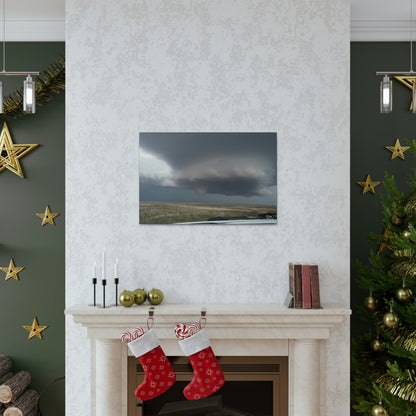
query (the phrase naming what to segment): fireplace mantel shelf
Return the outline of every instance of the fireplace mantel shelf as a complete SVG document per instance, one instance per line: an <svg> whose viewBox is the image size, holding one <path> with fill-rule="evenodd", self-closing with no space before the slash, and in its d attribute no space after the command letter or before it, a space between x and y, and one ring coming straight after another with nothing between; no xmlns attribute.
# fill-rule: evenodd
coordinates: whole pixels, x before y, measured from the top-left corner
<svg viewBox="0 0 416 416"><path fill-rule="evenodd" d="M229 331L229 327L251 330L251 337L244 330L241 334L242 338L248 338L321 339L329 338L329 330L334 326L341 323L346 316L350 315L351 311L340 305L326 305L321 309L300 309L288 308L282 305L231 304L225 305L206 305L207 315L207 329L213 329L211 337L218 338L239 338L238 333ZM75 322L87 327L89 338L118 338L123 331L146 325L150 304L126 308L121 306L106 308L107 309L85 306L75 306L64 311L68 315L72 315ZM198 322L200 315L201 305L189 304L183 305L163 304L155 306L154 325L158 330L160 338L174 338L173 328L179 323L187 323Z"/></svg>
<svg viewBox="0 0 416 416"><path fill-rule="evenodd" d="M324 305L322 309L289 309L282 305L257 305L230 304L226 305L205 305L207 313L206 329L216 354L220 356L287 356L289 365L289 416L318 416L326 414L326 342L335 326L341 325L351 312L347 307L340 305ZM127 361L128 347L119 340L124 331L131 331L139 325L145 329L150 305L146 304L129 308L120 306L105 309L85 306L76 306L66 309L65 314L73 317L74 321L87 329L87 335L91 342L91 416L127 416ZM154 327L161 344L167 355L172 356L183 355L173 331L177 323L197 323L200 318L201 305L176 305L167 303L155 306Z"/></svg>

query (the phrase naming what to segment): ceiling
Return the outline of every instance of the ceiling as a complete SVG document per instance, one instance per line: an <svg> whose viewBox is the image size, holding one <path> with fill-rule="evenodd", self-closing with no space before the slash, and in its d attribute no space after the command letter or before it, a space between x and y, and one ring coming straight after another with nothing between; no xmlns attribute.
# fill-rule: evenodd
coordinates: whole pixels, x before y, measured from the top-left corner
<svg viewBox="0 0 416 416"><path fill-rule="evenodd" d="M412 1L415 10L414 14L416 18L416 0L358 0L351 0L351 41L410 41L410 9ZM4 0L0 0L0 16L2 16L3 2L6 1L6 41L65 41L65 0ZM3 33L3 22L0 22L0 33ZM416 23L414 31L416 35Z"/></svg>

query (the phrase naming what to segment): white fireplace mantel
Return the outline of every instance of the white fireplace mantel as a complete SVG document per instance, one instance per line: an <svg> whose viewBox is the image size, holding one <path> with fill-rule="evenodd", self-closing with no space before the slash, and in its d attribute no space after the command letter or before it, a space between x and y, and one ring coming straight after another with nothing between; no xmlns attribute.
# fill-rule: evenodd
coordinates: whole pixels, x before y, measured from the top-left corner
<svg viewBox="0 0 416 416"><path fill-rule="evenodd" d="M215 353L220 356L289 356L289 416L318 416L326 414L326 350L325 340L329 338L333 327L340 324L351 312L348 308L336 305L326 305L321 309L291 309L278 305L206 305L207 315L206 329ZM91 340L91 416L127 416L127 363L128 347L120 341L120 334L127 330L131 331L139 325L145 329L150 305L142 305L129 308L113 307L105 309L81 306L76 306L66 310L66 315L72 315L75 322L87 327L87 335ZM175 305L163 304L155 307L154 328L161 342L162 347L168 356L183 355L173 332L177 323L199 322L201 305Z"/></svg>

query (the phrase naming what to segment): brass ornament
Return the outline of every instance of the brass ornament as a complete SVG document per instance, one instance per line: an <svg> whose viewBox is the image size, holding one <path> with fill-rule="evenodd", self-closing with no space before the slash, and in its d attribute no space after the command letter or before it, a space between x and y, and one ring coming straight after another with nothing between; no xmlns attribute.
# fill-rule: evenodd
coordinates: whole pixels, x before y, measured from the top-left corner
<svg viewBox="0 0 416 416"><path fill-rule="evenodd" d="M397 326L399 319L398 315L395 312L391 311L385 314L383 318L383 321L386 326L390 328Z"/></svg>
<svg viewBox="0 0 416 416"><path fill-rule="evenodd" d="M375 187L380 184L380 182L374 181L372 181L370 175L368 174L365 182L358 182L356 183L363 187L363 191L362 193L363 195L367 193L368 192L375 194Z"/></svg>
<svg viewBox="0 0 416 416"><path fill-rule="evenodd" d="M19 160L20 159L39 145L40 144L14 144L7 125L5 121L3 127L0 137L0 172L7 169L24 179L24 176Z"/></svg>
<svg viewBox="0 0 416 416"><path fill-rule="evenodd" d="M403 221L398 215L394 214L392 214L391 219L391 223L396 226L400 226L403 222Z"/></svg>
<svg viewBox="0 0 416 416"><path fill-rule="evenodd" d="M396 297L399 301L406 302L410 300L412 295L412 292L410 288L404 286L397 289L396 293Z"/></svg>
<svg viewBox="0 0 416 416"><path fill-rule="evenodd" d="M42 335L41 333L49 326L39 326L38 323L37 318L35 317L31 326L24 326L22 327L30 332L28 338L29 339L30 339L36 336L40 339L42 339Z"/></svg>
<svg viewBox="0 0 416 416"><path fill-rule="evenodd" d="M143 289L136 289L133 291L134 297L135 295L134 302L135 304L139 305L143 304L146 300L147 296L145 290Z"/></svg>
<svg viewBox="0 0 416 416"><path fill-rule="evenodd" d="M384 240L380 245L378 250L378 254L379 254L390 248L388 244L386 242L390 237L390 233L389 226L387 225L382 235L379 236Z"/></svg>
<svg viewBox="0 0 416 416"><path fill-rule="evenodd" d="M375 416L389 416L387 412L384 407L380 404L376 404L378 405L373 406L372 411L372 415Z"/></svg>
<svg viewBox="0 0 416 416"><path fill-rule="evenodd" d="M162 292L158 289L152 289L148 294L148 298L149 302L153 305L157 305L161 303L163 300L164 296Z"/></svg>
<svg viewBox="0 0 416 416"><path fill-rule="evenodd" d="M367 309L372 310L376 308L377 304L377 299L370 295L364 299L364 305Z"/></svg>
<svg viewBox="0 0 416 416"><path fill-rule="evenodd" d="M411 147L407 146L401 146L399 139L397 138L394 146L385 146L386 149L392 152L391 159L391 160L396 158L397 157L398 157L403 160L405 159L404 154L404 152L408 150Z"/></svg>
<svg viewBox="0 0 416 416"><path fill-rule="evenodd" d="M6 273L5 281L6 279L6 281L12 278L16 280L20 280L19 279L18 273L24 269L24 267L16 267L12 258L10 261L9 266L7 267L0 267L1 270Z"/></svg>
<svg viewBox="0 0 416 416"><path fill-rule="evenodd" d="M60 215L60 213L51 213L49 206L50 205L47 205L44 213L36 213L37 216L43 219L42 220L41 226L43 226L47 224L48 223L54 226L55 226L54 219L56 217Z"/></svg>
<svg viewBox="0 0 416 416"><path fill-rule="evenodd" d="M377 338L371 341L371 348L374 350L372 351L381 352L385 350L385 345L383 341Z"/></svg>
<svg viewBox="0 0 416 416"><path fill-rule="evenodd" d="M129 291L124 291L120 294L119 298L120 304L124 306L125 307L129 307L133 305L135 301L135 296L133 292Z"/></svg>

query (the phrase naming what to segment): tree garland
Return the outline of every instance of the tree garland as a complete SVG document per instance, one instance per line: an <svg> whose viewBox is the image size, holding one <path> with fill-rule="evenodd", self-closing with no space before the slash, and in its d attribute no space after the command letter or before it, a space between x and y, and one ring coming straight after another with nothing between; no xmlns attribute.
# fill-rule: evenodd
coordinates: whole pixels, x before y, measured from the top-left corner
<svg viewBox="0 0 416 416"><path fill-rule="evenodd" d="M61 90L65 90L65 57L61 56L35 79L36 85L35 91L36 97L36 106L42 106L51 100L55 94L59 94ZM23 111L23 88L22 88L3 98L3 112L0 117L4 118L15 119L28 114Z"/></svg>

